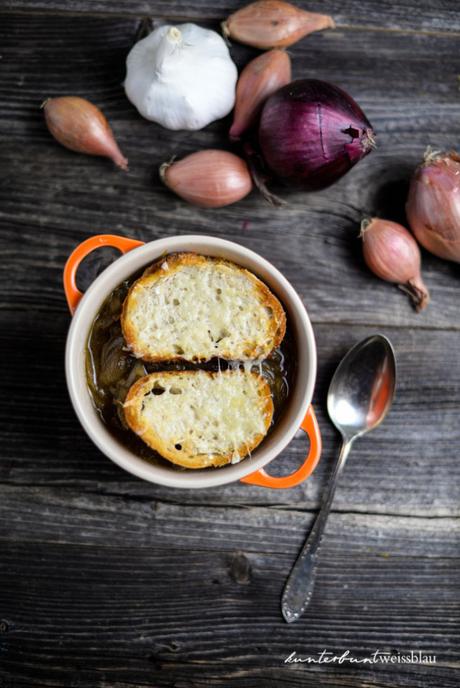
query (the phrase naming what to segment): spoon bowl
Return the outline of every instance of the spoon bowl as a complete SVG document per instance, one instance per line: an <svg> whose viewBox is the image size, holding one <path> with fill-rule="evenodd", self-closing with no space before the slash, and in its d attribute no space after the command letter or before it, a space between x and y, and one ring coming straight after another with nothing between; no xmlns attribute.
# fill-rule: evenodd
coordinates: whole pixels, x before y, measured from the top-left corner
<svg viewBox="0 0 460 688"><path fill-rule="evenodd" d="M365 339L350 350L340 363L331 381L328 394L327 407L330 418L345 439L354 439L377 427L384 419L391 405L394 396L396 375L395 355L390 341L382 335L378 334Z"/></svg>

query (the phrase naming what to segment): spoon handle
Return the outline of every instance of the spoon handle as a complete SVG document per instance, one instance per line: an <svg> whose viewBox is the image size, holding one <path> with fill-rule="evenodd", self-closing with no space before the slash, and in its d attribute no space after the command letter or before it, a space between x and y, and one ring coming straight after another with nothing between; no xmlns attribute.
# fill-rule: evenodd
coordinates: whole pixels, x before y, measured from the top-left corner
<svg viewBox="0 0 460 688"><path fill-rule="evenodd" d="M332 477L322 499L319 513L314 523L313 527L300 552L286 583L282 597L282 612L285 619L288 623L298 620L310 602L313 592L318 561L319 550L324 530L330 510L338 481L353 443L353 440L344 440Z"/></svg>

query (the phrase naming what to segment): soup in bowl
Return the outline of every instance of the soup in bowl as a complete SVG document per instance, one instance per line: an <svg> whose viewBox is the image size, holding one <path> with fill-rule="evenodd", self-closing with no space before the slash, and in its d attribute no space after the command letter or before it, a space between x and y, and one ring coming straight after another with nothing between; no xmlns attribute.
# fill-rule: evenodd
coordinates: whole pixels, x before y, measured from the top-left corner
<svg viewBox="0 0 460 688"><path fill-rule="evenodd" d="M207 236L179 236L146 243L111 235L99 235L80 244L67 261L64 274L65 291L73 316L66 347L66 375L71 400L84 429L103 453L126 470L148 481L175 487L202 488L239 480L269 487L290 487L307 478L318 462L322 443L311 403L316 372L316 351L312 328L304 306L290 283L265 259L239 244ZM271 477L264 469L288 444L301 426L310 437L310 451L301 467L289 476ZM92 250L106 245L118 248L124 255L105 269L83 295L76 288L75 277L79 263ZM190 283L183 280L190 263L199 265L200 286L184 306L177 290L191 289ZM165 284L168 298L178 302L161 316L159 305L165 298ZM242 321L236 311L229 313L222 328L225 299L234 308L242 308ZM226 432L233 428L232 433L244 441L226 445ZM213 285L213 301L207 304L204 283ZM202 411L194 422L185 423L191 408ZM180 441L168 429L177 427L179 418L182 435ZM191 448L205 460L190 462ZM204 389L209 398L213 403L203 403ZM211 421L218 429L210 435ZM227 398L233 395L236 401L231 405ZM184 439L184 426L191 437ZM176 291L170 294L171 283Z"/></svg>

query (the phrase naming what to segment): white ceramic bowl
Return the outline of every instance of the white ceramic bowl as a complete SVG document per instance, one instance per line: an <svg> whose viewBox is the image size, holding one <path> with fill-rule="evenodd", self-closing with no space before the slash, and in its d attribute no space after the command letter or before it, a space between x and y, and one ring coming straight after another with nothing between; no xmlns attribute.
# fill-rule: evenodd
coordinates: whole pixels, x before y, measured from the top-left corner
<svg viewBox="0 0 460 688"><path fill-rule="evenodd" d="M111 235L100 235L91 238L79 245L70 256L64 271L64 286L70 309L75 311L68 334L65 359L67 383L72 403L83 428L102 452L117 464L134 475L154 483L181 488L200 488L221 485L237 480L272 487L290 487L304 480L316 466L321 450L321 440L311 404L316 374L316 348L311 324L304 306L295 290L276 268L256 253L236 243L208 236L176 236L145 243ZM296 376L283 415L269 435L249 457L240 462L213 469L179 471L166 463L157 465L135 455L111 434L98 415L90 397L85 374L85 349L91 325L103 302L113 289L125 279L165 254L178 251L189 251L227 259L254 272L272 289L287 310L295 338L298 355ZM282 452L300 427L304 427L310 437L310 452L302 467L290 475L279 478L269 476L263 468ZM89 253L100 246L114 246L125 254L103 271L83 295L76 289L75 276L79 263Z"/></svg>

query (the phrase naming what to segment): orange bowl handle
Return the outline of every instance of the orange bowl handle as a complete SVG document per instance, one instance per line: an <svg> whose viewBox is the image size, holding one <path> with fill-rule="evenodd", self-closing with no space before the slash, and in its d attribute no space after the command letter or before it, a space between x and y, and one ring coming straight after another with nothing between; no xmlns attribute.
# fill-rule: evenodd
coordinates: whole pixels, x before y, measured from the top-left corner
<svg viewBox="0 0 460 688"><path fill-rule="evenodd" d="M70 255L64 267L63 277L64 291L71 314L73 314L77 306L83 295L78 289L76 285L76 274L79 266L82 260L95 249L105 246L109 246L119 249L121 253L125 253L143 244L144 242L115 235L105 234L101 234L89 238L78 245Z"/></svg>
<svg viewBox="0 0 460 688"><path fill-rule="evenodd" d="M288 488L293 487L299 484L309 477L315 468L320 458L322 446L321 435L315 414L312 406L310 405L300 427L308 434L310 442L310 447L309 452L302 466L294 472L287 476L279 477L275 477L271 476L263 469L258 470L241 479L241 482L264 487L275 488Z"/></svg>

